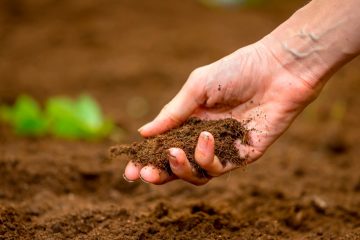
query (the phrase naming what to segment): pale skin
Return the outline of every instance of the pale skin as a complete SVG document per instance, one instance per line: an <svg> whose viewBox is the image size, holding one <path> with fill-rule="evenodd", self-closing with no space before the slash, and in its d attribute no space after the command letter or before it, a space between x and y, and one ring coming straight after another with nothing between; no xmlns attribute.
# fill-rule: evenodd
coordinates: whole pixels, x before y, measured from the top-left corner
<svg viewBox="0 0 360 240"><path fill-rule="evenodd" d="M193 71L179 93L165 106L154 120L138 130L143 137L155 136L179 125L193 115L205 119L219 119L231 117L241 121L250 120L247 124L248 129L255 129L249 132L250 145L243 145L238 141L234 143L239 152L240 156L246 156L247 163L251 163L261 157L273 142L285 131L300 112L317 97L324 85L332 74L360 53L360 0L314 0L298 11L285 22L258 42L242 48L231 54L211 64L199 68ZM169 149L169 161L173 174L169 175L165 172L151 166L136 165L130 161L125 169L124 178L129 182L141 179L148 183L163 184L172 180L180 179L196 185L206 184L210 179L221 175L239 167L229 163L224 167L214 153L214 139L210 132L201 132L195 151L195 161L209 174L209 178L199 177L194 172L183 150L176 148Z"/></svg>

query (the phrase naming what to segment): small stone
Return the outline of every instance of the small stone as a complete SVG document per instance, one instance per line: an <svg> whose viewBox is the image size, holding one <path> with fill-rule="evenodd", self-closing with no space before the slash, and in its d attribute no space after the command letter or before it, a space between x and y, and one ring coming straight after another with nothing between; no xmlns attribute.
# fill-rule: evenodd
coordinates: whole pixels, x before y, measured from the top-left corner
<svg viewBox="0 0 360 240"><path fill-rule="evenodd" d="M320 213L325 213L326 209L328 208L328 206L327 202L318 196L315 196L313 197L311 202L316 211Z"/></svg>
<svg viewBox="0 0 360 240"><path fill-rule="evenodd" d="M60 223L55 223L51 228L54 233L58 233L62 231L62 227Z"/></svg>

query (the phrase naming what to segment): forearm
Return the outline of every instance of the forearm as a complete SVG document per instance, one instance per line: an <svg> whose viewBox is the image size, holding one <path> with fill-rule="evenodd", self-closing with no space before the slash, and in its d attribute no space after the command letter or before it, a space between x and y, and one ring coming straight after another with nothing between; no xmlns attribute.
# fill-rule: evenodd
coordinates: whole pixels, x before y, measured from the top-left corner
<svg viewBox="0 0 360 240"><path fill-rule="evenodd" d="M262 40L261 41L277 60L285 68L293 74L301 78L312 87L317 88L321 88L331 74L360 53L360 0L314 0L295 13L290 18Z"/></svg>

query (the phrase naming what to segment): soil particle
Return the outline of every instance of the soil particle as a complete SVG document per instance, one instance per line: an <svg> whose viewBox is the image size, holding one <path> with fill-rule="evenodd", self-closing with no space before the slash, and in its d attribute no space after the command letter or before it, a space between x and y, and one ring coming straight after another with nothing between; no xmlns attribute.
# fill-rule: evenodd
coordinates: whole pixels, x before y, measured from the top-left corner
<svg viewBox="0 0 360 240"><path fill-rule="evenodd" d="M345 152L349 150L349 147L347 143L339 136L335 136L337 137L332 137L328 140L326 141L325 146L329 153L336 155L344 154Z"/></svg>
<svg viewBox="0 0 360 240"><path fill-rule="evenodd" d="M328 205L326 201L321 198L317 196L315 196L313 197L311 202L315 209L318 213L325 213L325 212L328 207Z"/></svg>
<svg viewBox="0 0 360 240"><path fill-rule="evenodd" d="M110 152L111 158L115 158L120 155L124 154L128 155L135 164L145 165L152 165L171 174L171 170L168 160L168 149L174 147L184 149L188 159L200 177L206 177L207 173L195 162L194 155L195 150L198 139L201 132L206 131L210 132L214 136L215 142L215 154L220 160L224 167L228 162L240 166L245 164L245 157L240 155L234 144L236 140L240 140L244 144L248 144L247 133L248 132L244 126L237 120L230 118L219 120L202 120L195 118L191 118L182 125L163 134L157 136L144 139L142 142L135 142L130 145L119 145L110 148Z"/></svg>

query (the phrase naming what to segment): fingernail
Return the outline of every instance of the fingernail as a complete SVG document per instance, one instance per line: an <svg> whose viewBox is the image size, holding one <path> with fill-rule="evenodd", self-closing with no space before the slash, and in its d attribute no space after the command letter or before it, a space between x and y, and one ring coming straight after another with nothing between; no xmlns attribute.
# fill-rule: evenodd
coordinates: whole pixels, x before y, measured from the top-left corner
<svg viewBox="0 0 360 240"><path fill-rule="evenodd" d="M173 167L177 167L179 166L179 162L177 160L176 156L174 156L171 152L171 150L168 150L167 152L168 158L171 163L171 164Z"/></svg>
<svg viewBox="0 0 360 240"><path fill-rule="evenodd" d="M124 173L123 176L124 180L130 183L135 182L133 180L129 180L125 175Z"/></svg>
<svg viewBox="0 0 360 240"><path fill-rule="evenodd" d="M150 123L146 123L146 124L139 128L138 131L138 132L142 132Z"/></svg>
<svg viewBox="0 0 360 240"><path fill-rule="evenodd" d="M140 174L139 178L140 176L141 182L142 180L145 184L146 183L150 184L150 182L149 182L144 179L143 178Z"/></svg>
<svg viewBox="0 0 360 240"><path fill-rule="evenodd" d="M199 141L199 148L202 150L207 150L209 139L209 134L205 132L204 132L200 134L201 141Z"/></svg>

